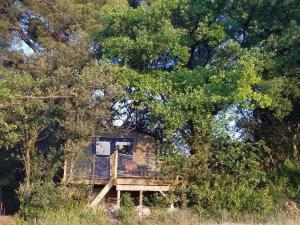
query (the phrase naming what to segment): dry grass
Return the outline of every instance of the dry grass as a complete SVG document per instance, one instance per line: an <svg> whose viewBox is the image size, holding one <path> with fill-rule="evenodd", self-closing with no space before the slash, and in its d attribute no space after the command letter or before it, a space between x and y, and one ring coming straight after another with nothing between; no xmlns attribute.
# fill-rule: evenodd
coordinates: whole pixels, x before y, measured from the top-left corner
<svg viewBox="0 0 300 225"><path fill-rule="evenodd" d="M209 221L205 221L200 218L189 211L179 211L171 213L162 213L158 212L153 214L139 223L141 225L218 225L273 225L300 225L300 215L296 215L292 216L284 215L273 217L267 222L261 223L254 223L253 221L239 222L230 222L228 218L220 222Z"/></svg>
<svg viewBox="0 0 300 225"><path fill-rule="evenodd" d="M165 212L161 211L153 211L149 217L141 219L137 218L133 218L125 225L218 225L216 224L223 225L300 225L300 215L296 215L292 216L284 215L278 216L271 218L268 222L262 223L254 223L250 221L246 222L239 222L239 223L224 221L218 223L211 221L205 221L200 218L189 211L184 211L180 210L172 213ZM124 225L119 221L113 220L109 218L101 212L97 212L90 215L86 213L78 214L75 212L62 212L64 211L55 213L51 212L47 213L44 217L38 220L24 221L15 217L16 218L8 217L0 217L0 225Z"/></svg>
<svg viewBox="0 0 300 225"><path fill-rule="evenodd" d="M0 225L5 225L12 224L14 222L14 218L10 216L8 216L0 215Z"/></svg>

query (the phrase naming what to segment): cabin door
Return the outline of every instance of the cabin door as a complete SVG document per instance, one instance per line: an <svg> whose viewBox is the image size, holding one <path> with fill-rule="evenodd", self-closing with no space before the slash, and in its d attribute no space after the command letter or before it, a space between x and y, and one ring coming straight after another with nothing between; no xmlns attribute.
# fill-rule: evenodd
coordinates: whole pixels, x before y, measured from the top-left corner
<svg viewBox="0 0 300 225"><path fill-rule="evenodd" d="M100 137L99 139L95 141L95 152L97 160L96 159L95 172L96 178L101 179L109 179L110 177L110 158L116 149L117 150L119 151L118 167L118 171L123 169L124 165L123 161L126 160L132 160L133 150L133 143L134 139L132 138L110 137Z"/></svg>
<svg viewBox="0 0 300 225"><path fill-rule="evenodd" d="M110 162L111 148L112 144L110 140L106 138L99 138L99 139L95 141L95 152L96 156L95 171L95 178L98 179L103 179L107 180L110 179Z"/></svg>

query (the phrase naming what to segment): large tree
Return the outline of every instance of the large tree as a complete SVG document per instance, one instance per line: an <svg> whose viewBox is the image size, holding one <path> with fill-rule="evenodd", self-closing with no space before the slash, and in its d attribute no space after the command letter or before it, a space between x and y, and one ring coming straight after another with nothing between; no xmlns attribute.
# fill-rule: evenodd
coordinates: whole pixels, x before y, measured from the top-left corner
<svg viewBox="0 0 300 225"><path fill-rule="evenodd" d="M109 119L110 99L114 98L118 88L116 84L113 85L113 75L118 69L102 63L98 64L94 61L99 53L99 48L93 44L92 38L96 30L102 28L99 19L102 5L106 2L97 0L89 1L72 0L64 1L57 0L53 1L23 1L5 0L0 2L0 42L1 46L0 67L0 131L1 135L0 144L1 148L14 148L20 151L26 174L27 186L31 180L31 156L39 142L55 142L49 138L54 133L61 138L54 145L59 146L67 140L72 139L79 142L86 139L104 124L104 121Z"/></svg>
<svg viewBox="0 0 300 225"><path fill-rule="evenodd" d="M222 119L228 115L230 110L235 109L238 120L237 127L242 127L244 142L254 143L263 139L272 150L271 155L276 156L283 151L283 159L293 155L297 158L299 143L299 112L298 108L299 98L299 15L299 3L295 1L278 1L264 0L260 1L244 0L229 1L167 0L154 0L152 1L129 1L127 5L122 1L114 1L114 5L108 3L104 8L102 19L103 27L96 36L103 50L103 57L130 69L122 75L127 94L122 102L126 109L127 121L123 124L133 126L156 135L163 141L170 144L169 150L174 151L174 144L188 151L189 157L173 161L170 172L179 174L182 186L182 203L186 202L186 194L191 183L196 182L199 189L203 188L205 177L214 173L210 163L213 148L211 143L218 142L221 137L217 130L224 126ZM258 188L261 181L259 177L256 184L247 184L251 190Z"/></svg>
<svg viewBox="0 0 300 225"><path fill-rule="evenodd" d="M268 61L268 57L261 49L245 47L248 39L243 23L234 18L240 16L240 7L235 7L238 2L226 1L158 1L141 1L138 7L130 4L117 6L105 5L102 20L104 28L98 32L99 43L104 48L104 57L126 66L133 70L125 77L129 96L134 101L127 101L131 110L128 115L137 115L146 116L146 124L151 124L155 127L160 126L164 135L170 137L176 131L180 131L187 141L192 152L196 152L198 147L206 152L207 144L212 136L212 124L216 115L227 110L230 106L241 106L246 109L263 108L272 104L271 98L261 90L262 80L262 74ZM246 10L252 9L252 4L244 3Z"/></svg>
<svg viewBox="0 0 300 225"><path fill-rule="evenodd" d="M118 91L118 86L114 80L114 75L119 70L104 63L98 64L92 62L87 50L88 45L80 43L71 43L70 45L42 54L37 54L28 58L26 63L20 65L16 68L6 68L2 66L0 72L0 101L1 147L6 148L14 147L20 151L25 169L27 184L29 186L31 179L31 155L35 150L38 142L44 141L48 141L47 136L52 133L61 134L61 141L71 140L79 142L87 140L105 125L105 121L109 121L110 101L115 98ZM56 143L59 145L64 142Z"/></svg>

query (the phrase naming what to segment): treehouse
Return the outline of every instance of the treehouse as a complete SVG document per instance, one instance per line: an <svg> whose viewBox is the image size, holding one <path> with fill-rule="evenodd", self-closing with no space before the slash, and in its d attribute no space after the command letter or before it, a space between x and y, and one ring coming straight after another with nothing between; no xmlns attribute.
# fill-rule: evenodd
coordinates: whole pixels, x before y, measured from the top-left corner
<svg viewBox="0 0 300 225"><path fill-rule="evenodd" d="M159 177L160 162L156 156L157 150L157 142L155 138L140 132L127 130L117 130L117 131L105 133L98 137L94 137L89 145L86 149L84 154L78 157L74 154L69 157L65 160L63 181L67 184L91 184L97 192L91 199L90 206L95 207L102 203L105 204L111 203L120 206L121 191L132 192L139 195L139 205L142 206L143 202L143 194L146 193L160 192L163 196L170 186Z"/></svg>

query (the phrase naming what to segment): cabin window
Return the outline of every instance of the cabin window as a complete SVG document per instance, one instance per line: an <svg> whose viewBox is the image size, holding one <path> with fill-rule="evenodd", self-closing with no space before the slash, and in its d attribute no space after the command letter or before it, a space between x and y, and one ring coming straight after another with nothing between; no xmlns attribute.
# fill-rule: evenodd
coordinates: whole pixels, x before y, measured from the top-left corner
<svg viewBox="0 0 300 225"><path fill-rule="evenodd" d="M96 141L96 155L110 155L110 152L111 146L109 141Z"/></svg>
<svg viewBox="0 0 300 225"><path fill-rule="evenodd" d="M131 152L131 150L132 142L120 141L116 141L116 150L120 151L119 152L119 153L124 154L130 154Z"/></svg>
<svg viewBox="0 0 300 225"><path fill-rule="evenodd" d="M99 137L99 139L94 141L93 153L99 156L108 156L112 154L115 150L118 150L121 154L125 154L132 155L133 153L133 146L134 140L133 138L109 137Z"/></svg>

